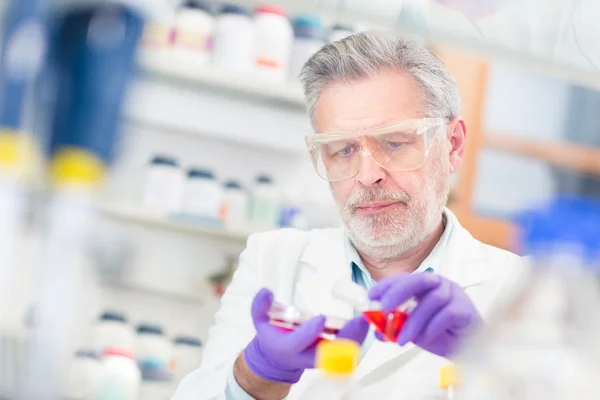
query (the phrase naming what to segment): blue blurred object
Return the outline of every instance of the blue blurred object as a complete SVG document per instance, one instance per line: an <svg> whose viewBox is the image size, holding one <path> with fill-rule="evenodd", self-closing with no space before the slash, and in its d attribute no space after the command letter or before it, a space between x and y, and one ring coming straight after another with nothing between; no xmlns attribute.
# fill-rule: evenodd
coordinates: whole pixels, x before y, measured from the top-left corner
<svg viewBox="0 0 600 400"><path fill-rule="evenodd" d="M143 323L139 324L136 330L138 334L148 334L163 335L163 330L160 326L153 324L146 323Z"/></svg>
<svg viewBox="0 0 600 400"><path fill-rule="evenodd" d="M99 319L102 321L114 321L118 322L127 323L127 319L122 313L110 311L106 311L101 314L101 315Z"/></svg>
<svg viewBox="0 0 600 400"><path fill-rule="evenodd" d="M1 25L3 31L0 35L3 39L0 57L0 127L18 130L21 126L21 121L26 94L28 86L34 80L40 69L43 61L47 44L47 33L45 11L50 1L38 0L12 0L9 5Z"/></svg>
<svg viewBox="0 0 600 400"><path fill-rule="evenodd" d="M292 22L294 31L294 36L297 38L305 38L310 39L325 40L325 31L322 25L320 18L313 16L304 15L295 17Z"/></svg>
<svg viewBox="0 0 600 400"><path fill-rule="evenodd" d="M520 240L524 250L529 253L535 254L546 251L550 248L567 248L578 252L586 261L591 262L600 260L600 203L591 199L566 196L561 196L548 204L537 209L520 215L517 219L520 229Z"/></svg>
<svg viewBox="0 0 600 400"><path fill-rule="evenodd" d="M49 150L50 155L54 155L61 147L73 147L88 151L108 164L113 156L119 119L127 84L133 74L135 50L142 33L143 23L141 16L127 7L116 5L102 5L100 6L84 6L70 10L57 21L51 47L49 74L55 85L54 113Z"/></svg>

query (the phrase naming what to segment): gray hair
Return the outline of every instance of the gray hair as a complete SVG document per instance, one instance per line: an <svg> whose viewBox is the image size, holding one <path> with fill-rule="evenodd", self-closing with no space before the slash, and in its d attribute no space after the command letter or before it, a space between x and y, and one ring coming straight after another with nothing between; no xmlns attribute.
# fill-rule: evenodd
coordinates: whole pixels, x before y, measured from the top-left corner
<svg viewBox="0 0 600 400"><path fill-rule="evenodd" d="M330 84L352 81L372 76L384 69L392 69L406 72L412 76L423 93L422 105L424 113L429 117L452 119L458 115L460 107L460 96L455 78L450 74L441 60L429 50L414 42L389 33L377 32L367 32L350 36L342 40L326 45L310 58L303 67L300 76L304 91L306 103L313 127L315 122L315 108L321 91Z"/></svg>

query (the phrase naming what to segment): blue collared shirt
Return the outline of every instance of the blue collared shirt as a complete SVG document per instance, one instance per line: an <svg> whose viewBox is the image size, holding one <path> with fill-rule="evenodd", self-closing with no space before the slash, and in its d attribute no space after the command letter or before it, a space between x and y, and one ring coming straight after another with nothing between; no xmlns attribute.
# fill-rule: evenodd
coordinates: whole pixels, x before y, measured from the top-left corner
<svg viewBox="0 0 600 400"><path fill-rule="evenodd" d="M376 284L365 267L357 251L352 244L347 233L345 236L345 254L352 272L352 280L368 290ZM449 218L444 215L443 217L445 228L443 233L440 239L430 254L413 273L424 272L431 272L435 273L439 268L443 258L443 254L454 228ZM229 374L225 393L227 400L255 400L242 389L234 378L233 368ZM363 357L375 339L374 331L371 329L361 348L361 357Z"/></svg>

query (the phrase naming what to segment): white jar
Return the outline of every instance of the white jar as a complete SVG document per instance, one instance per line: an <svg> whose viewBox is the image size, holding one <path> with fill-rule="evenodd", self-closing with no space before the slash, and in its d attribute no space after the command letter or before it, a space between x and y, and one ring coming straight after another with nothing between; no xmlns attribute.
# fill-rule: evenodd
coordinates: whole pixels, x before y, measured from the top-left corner
<svg viewBox="0 0 600 400"><path fill-rule="evenodd" d="M291 57L289 78L291 82L298 82L301 69L308 60L313 55L325 45L325 34L320 19L317 17L302 16L294 19L294 39L292 56Z"/></svg>
<svg viewBox="0 0 600 400"><path fill-rule="evenodd" d="M105 351L102 361L102 388L95 398L95 400L111 400L115 399L124 400L139 400L139 396L141 381L141 374L131 352L119 349L109 349Z"/></svg>
<svg viewBox="0 0 600 400"><path fill-rule="evenodd" d="M240 6L234 5L224 5L217 17L214 35L213 57L213 61L216 66L225 70L232 71L243 74L250 74L254 69L255 43L255 38L254 21L252 20L250 11Z"/></svg>
<svg viewBox="0 0 600 400"><path fill-rule="evenodd" d="M103 354L106 349L111 348L119 348L133 351L135 339L134 333L132 327L127 323L127 319L122 313L110 311L105 311L100 317L93 330L93 342L94 350L99 354Z"/></svg>
<svg viewBox="0 0 600 400"><path fill-rule="evenodd" d="M228 181L224 186L225 188L223 200L224 214L224 224L226 229L233 231L242 232L247 229L247 224L248 204L249 198L246 192L237 181Z"/></svg>
<svg viewBox="0 0 600 400"><path fill-rule="evenodd" d="M281 82L285 81L288 73L290 56L291 56L293 41L293 30L283 10L275 6L265 5L257 8L255 16L256 47L255 60L255 69L258 77L269 80Z"/></svg>
<svg viewBox="0 0 600 400"><path fill-rule="evenodd" d="M179 381L185 377L188 374L200 366L202 351L202 344L199 338L183 336L175 339L173 343L173 348L171 370L173 372L175 380Z"/></svg>
<svg viewBox="0 0 600 400"><path fill-rule="evenodd" d="M95 397L102 387L103 371L102 365L95 350L79 350L76 354L70 366L65 387L64 398L68 400L89 400Z"/></svg>
<svg viewBox="0 0 600 400"><path fill-rule="evenodd" d="M205 2L197 0L193 0L185 2L176 17L175 24L176 33L173 51L173 55L176 59L193 67L201 67L210 63L215 20L208 6Z"/></svg>
<svg viewBox="0 0 600 400"><path fill-rule="evenodd" d="M137 328L137 332L136 349L135 353L137 361L142 364L152 364L168 370L172 349L170 341L165 336L161 327L157 325L149 324L140 324Z"/></svg>
<svg viewBox="0 0 600 400"><path fill-rule="evenodd" d="M167 156L161 156L157 155L152 158L148 166L145 183L143 202L146 207L156 211L168 213L175 213L180 211L185 180L182 171L177 162L174 158Z"/></svg>
<svg viewBox="0 0 600 400"><path fill-rule="evenodd" d="M329 43L332 43L346 38L354 34L355 32L349 27L344 25L336 24L331 29L329 39Z"/></svg>
<svg viewBox="0 0 600 400"><path fill-rule="evenodd" d="M196 216L212 219L219 219L220 217L223 194L223 188L217 181L213 173L209 170L194 168L188 169L187 179L183 204L183 209L184 213Z"/></svg>
<svg viewBox="0 0 600 400"><path fill-rule="evenodd" d="M253 190L249 215L252 227L257 230L268 230L278 227L281 207L281 196L278 189L273 183L271 178L266 175L260 175L257 179L255 186Z"/></svg>

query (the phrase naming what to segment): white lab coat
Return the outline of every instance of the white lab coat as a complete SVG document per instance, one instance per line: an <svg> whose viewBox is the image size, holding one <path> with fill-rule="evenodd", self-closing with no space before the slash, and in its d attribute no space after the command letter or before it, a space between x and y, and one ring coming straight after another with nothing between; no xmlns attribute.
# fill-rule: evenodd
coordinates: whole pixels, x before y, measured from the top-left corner
<svg viewBox="0 0 600 400"><path fill-rule="evenodd" d="M250 314L250 308L253 297L260 288L267 287L274 291L276 300L288 302L294 297L294 303L312 312L351 318L354 312L351 308L331 297L331 286L339 279L351 279L351 270L345 251L343 229L315 230L308 232L288 229L252 235L240 259L239 267L222 300L221 308L216 315L216 324L211 328L201 367L186 377L178 389L173 400L223 399L227 380L236 358L255 334ZM397 399L421 399L437 387L440 368L447 364L447 360L424 351L412 344L401 347L395 344L374 341L359 365L355 375L356 383L352 391L356 398ZM437 272L461 285L469 295L480 312L485 317L500 295L510 286L515 276L513 272L522 259L512 253L483 244L472 237L459 223L450 211L446 211L453 224L454 228L443 254L443 259ZM312 370L306 372L289 394L288 400L300 399L317 372Z"/></svg>

